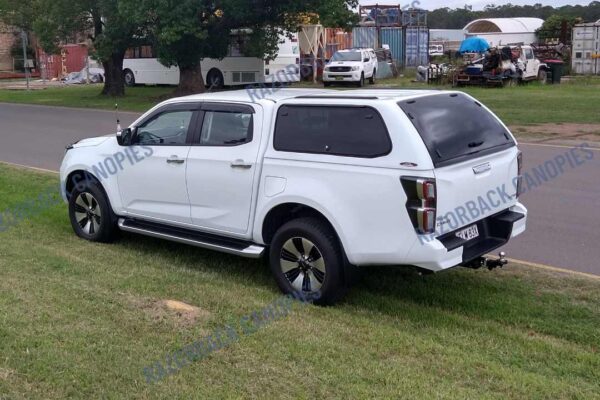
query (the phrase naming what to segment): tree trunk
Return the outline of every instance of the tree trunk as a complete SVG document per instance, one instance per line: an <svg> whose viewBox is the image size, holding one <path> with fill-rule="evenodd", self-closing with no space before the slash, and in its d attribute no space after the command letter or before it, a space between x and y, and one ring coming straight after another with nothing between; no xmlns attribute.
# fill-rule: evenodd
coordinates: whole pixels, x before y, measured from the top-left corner
<svg viewBox="0 0 600 400"><path fill-rule="evenodd" d="M104 95L115 97L125 96L125 85L123 71L123 64L124 54L113 54L111 58L106 61L102 62L105 73L104 87L102 93Z"/></svg>
<svg viewBox="0 0 600 400"><path fill-rule="evenodd" d="M198 65L186 67L180 67L180 78L178 87L175 91L175 95L180 96L202 93L206 92L205 91L205 84L202 75L201 66L199 63Z"/></svg>

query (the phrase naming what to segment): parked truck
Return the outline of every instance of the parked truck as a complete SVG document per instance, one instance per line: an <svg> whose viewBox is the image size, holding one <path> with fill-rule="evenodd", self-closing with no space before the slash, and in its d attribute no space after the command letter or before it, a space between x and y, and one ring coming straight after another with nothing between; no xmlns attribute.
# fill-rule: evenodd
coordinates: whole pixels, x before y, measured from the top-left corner
<svg viewBox="0 0 600 400"><path fill-rule="evenodd" d="M309 297L321 304L330 304L341 298L357 269L377 265L410 265L431 273L460 265L472 268L502 266L506 261L501 253L499 259L485 259L486 255L525 231L527 210L519 201L522 157L508 128L488 109L472 97L459 92L396 90L375 91L371 90L343 91L283 89L252 97L245 91L211 93L168 100L158 105L116 135L83 140L68 147L61 168L62 195L69 206L69 215L74 232L83 239L103 243L114 239L118 230L141 234L251 258L266 257L279 288L285 293Z"/></svg>
<svg viewBox="0 0 600 400"><path fill-rule="evenodd" d="M500 48L492 48L486 52L485 56L479 58L468 64L455 75L453 82L455 86L471 85L484 86L511 86L520 83L534 81L538 81L543 84L547 83L548 66L535 57L533 46L525 45L514 45Z"/></svg>

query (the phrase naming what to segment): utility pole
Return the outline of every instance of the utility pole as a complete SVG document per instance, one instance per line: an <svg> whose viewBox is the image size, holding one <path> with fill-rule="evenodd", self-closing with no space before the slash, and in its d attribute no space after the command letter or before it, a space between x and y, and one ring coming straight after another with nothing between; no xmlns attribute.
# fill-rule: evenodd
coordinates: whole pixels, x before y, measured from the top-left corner
<svg viewBox="0 0 600 400"><path fill-rule="evenodd" d="M27 35L24 29L21 32L22 41L23 55L23 62L25 73L27 88L28 92L30 89L30 79L28 67L27 50Z"/></svg>

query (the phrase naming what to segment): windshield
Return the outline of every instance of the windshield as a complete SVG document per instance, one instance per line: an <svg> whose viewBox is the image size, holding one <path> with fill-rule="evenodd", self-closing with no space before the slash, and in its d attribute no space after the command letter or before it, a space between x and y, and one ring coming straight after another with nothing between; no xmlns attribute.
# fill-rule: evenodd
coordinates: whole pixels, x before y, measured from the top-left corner
<svg viewBox="0 0 600 400"><path fill-rule="evenodd" d="M361 61L361 53L359 52L336 52L331 59L331 61Z"/></svg>
<svg viewBox="0 0 600 400"><path fill-rule="evenodd" d="M514 141L505 127L489 112L478 102L462 94L452 93L421 97L413 100L401 101L399 105L409 118L422 138L436 167L452 164L498 151L515 145Z"/></svg>

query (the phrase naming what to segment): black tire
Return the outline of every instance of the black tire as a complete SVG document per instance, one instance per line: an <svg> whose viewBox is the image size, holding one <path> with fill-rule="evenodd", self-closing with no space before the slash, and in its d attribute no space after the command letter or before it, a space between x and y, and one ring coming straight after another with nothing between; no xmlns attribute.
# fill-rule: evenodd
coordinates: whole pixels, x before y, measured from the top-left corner
<svg viewBox="0 0 600 400"><path fill-rule="evenodd" d="M73 229L78 236L88 241L108 243L114 240L118 231L117 224L117 219L113 212L108 199L104 191L98 182L92 179L88 179L80 181L76 184L70 195L69 202L69 216Z"/></svg>
<svg viewBox="0 0 600 400"><path fill-rule="evenodd" d="M325 87L329 87L331 86L331 82L323 82L324 86Z"/></svg>
<svg viewBox="0 0 600 400"><path fill-rule="evenodd" d="M372 85L374 85L376 82L376 71L377 73L376 69L374 69L372 77L369 79L369 83Z"/></svg>
<svg viewBox="0 0 600 400"><path fill-rule="evenodd" d="M357 82L357 86L360 87L364 87L365 83L365 77L363 72L361 75L361 76L360 80Z"/></svg>
<svg viewBox="0 0 600 400"><path fill-rule="evenodd" d="M131 87L135 86L135 77L132 71L128 69L127 68L124 72L124 78L125 84L127 87Z"/></svg>
<svg viewBox="0 0 600 400"><path fill-rule="evenodd" d="M206 85L208 88L217 89L222 89L224 86L224 79L223 75L219 69L213 68L208 72Z"/></svg>
<svg viewBox="0 0 600 400"><path fill-rule="evenodd" d="M348 290L344 280L344 262L343 251L337 237L328 224L319 219L307 217L293 220L285 224L276 232L270 247L269 262L271 270L279 287L283 293L291 294L298 298L307 298L321 305L330 305L340 300Z"/></svg>

